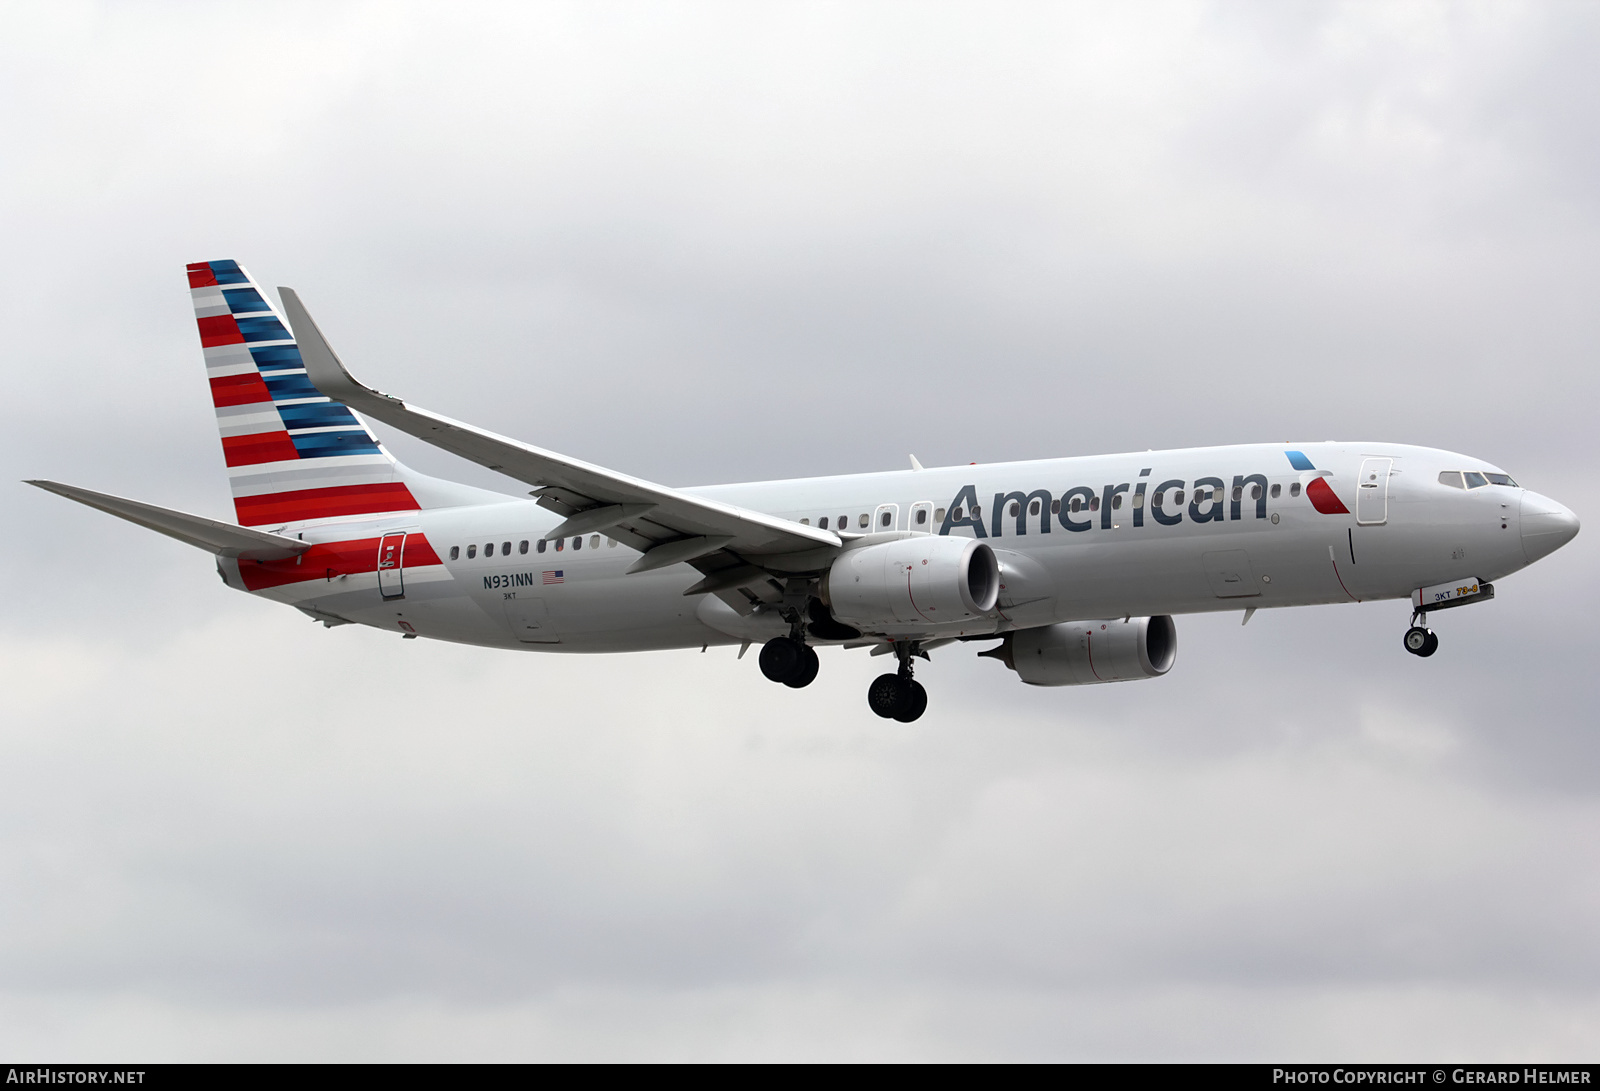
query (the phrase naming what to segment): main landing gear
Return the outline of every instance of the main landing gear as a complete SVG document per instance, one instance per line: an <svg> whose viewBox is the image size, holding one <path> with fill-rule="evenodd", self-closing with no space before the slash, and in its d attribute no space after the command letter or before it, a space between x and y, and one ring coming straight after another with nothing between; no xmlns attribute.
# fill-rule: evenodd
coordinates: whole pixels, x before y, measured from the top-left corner
<svg viewBox="0 0 1600 1091"><path fill-rule="evenodd" d="M921 717L927 707L928 697L925 688L912 677L913 645L907 641L894 645L900 664L899 671L878 676L868 688L868 702L873 712L882 717L909 724ZM796 689L806 687L818 676L819 662L816 651L797 636L772 638L763 645L758 660L763 675L770 680Z"/></svg>
<svg viewBox="0 0 1600 1091"><path fill-rule="evenodd" d="M926 709L928 700L926 689L912 677L912 652L910 643L897 643L894 649L901 663L897 673L881 675L870 684L868 694L869 706L876 715L908 724L918 719Z"/></svg>
<svg viewBox="0 0 1600 1091"><path fill-rule="evenodd" d="M1431 656L1437 651L1439 645L1438 636L1426 627L1426 614L1422 612L1413 613L1411 626L1406 632L1403 639L1406 650L1412 654L1425 658Z"/></svg>
<svg viewBox="0 0 1600 1091"><path fill-rule="evenodd" d="M759 655L759 665L764 676L770 680L797 689L809 685L817 676L820 665L816 650L795 637L779 637L768 641L764 644Z"/></svg>

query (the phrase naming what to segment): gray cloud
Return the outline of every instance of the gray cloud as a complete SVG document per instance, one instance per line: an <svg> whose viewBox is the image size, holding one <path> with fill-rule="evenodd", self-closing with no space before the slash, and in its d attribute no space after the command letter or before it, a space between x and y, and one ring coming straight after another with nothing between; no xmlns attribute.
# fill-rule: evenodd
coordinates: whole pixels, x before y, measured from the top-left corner
<svg viewBox="0 0 1600 1091"><path fill-rule="evenodd" d="M1368 436L1472 451L1584 513L1597 507L1590 444L1595 359L1594 16L1582 7L1168 6L976 11L955 6L421 7L14 6L0 70L8 394L0 455L8 468L226 516L222 475L179 267L224 256L300 290L357 373L426 406L644 476L678 484L955 462L1269 439ZM1465 1057L1515 1059L1581 1055L1596 1044L1594 614L1590 535L1502 585L1495 603L1439 618L1444 650L1425 663L1400 652L1400 603L1181 619L1178 669L1149 685L1035 692L994 664L948 649L923 671L934 706L913 731L867 716L860 692L882 661L832 652L810 690L778 693L728 650L587 659L522 656L322 629L221 587L203 556L18 485L4 542L0 842L0 1041L23 1053L104 1057ZM514 491L514 484L398 437L394 449L420 468Z"/></svg>

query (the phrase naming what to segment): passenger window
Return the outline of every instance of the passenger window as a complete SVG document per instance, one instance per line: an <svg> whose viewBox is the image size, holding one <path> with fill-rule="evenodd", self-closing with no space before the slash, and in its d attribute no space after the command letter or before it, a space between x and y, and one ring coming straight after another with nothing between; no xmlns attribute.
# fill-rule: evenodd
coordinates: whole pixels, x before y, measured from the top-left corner
<svg viewBox="0 0 1600 1091"><path fill-rule="evenodd" d="M607 540L607 548L614 548L617 543L615 539L608 537Z"/></svg>
<svg viewBox="0 0 1600 1091"><path fill-rule="evenodd" d="M511 543L508 541L502 543L501 552L503 556L510 556L511 550Z"/></svg>
<svg viewBox="0 0 1600 1091"><path fill-rule="evenodd" d="M1281 484L1275 483L1270 487L1270 496L1274 499L1280 498L1281 492Z"/></svg>
<svg viewBox="0 0 1600 1091"><path fill-rule="evenodd" d="M582 536L575 536L572 541L572 548L576 550L582 548L583 542Z"/></svg>
<svg viewBox="0 0 1600 1091"><path fill-rule="evenodd" d="M1113 510L1117 510L1121 509L1123 496L1120 493L1113 496L1111 502L1111 506Z"/></svg>
<svg viewBox="0 0 1600 1091"><path fill-rule="evenodd" d="M891 511L885 511L881 513L879 522L881 527L888 527L891 525L892 515Z"/></svg>
<svg viewBox="0 0 1600 1091"><path fill-rule="evenodd" d="M819 519L818 524L819 529L827 530L829 526L829 517L824 516Z"/></svg>
<svg viewBox="0 0 1600 1091"><path fill-rule="evenodd" d="M941 508L935 509L933 517L935 522L943 523L945 516L945 509Z"/></svg>
<svg viewBox="0 0 1600 1091"><path fill-rule="evenodd" d="M1212 490L1212 500L1217 503L1222 503L1224 496L1224 489L1219 485Z"/></svg>
<svg viewBox="0 0 1600 1091"><path fill-rule="evenodd" d="M958 521L964 519L964 507L959 505L952 510L951 519Z"/></svg>
<svg viewBox="0 0 1600 1091"><path fill-rule="evenodd" d="M838 519L837 524L838 530L842 531L847 529L849 525L849 519L847 515L841 515Z"/></svg>
<svg viewBox="0 0 1600 1091"><path fill-rule="evenodd" d="M484 557L490 557L494 555L494 545L492 542L484 544Z"/></svg>
<svg viewBox="0 0 1600 1091"><path fill-rule="evenodd" d="M865 529L869 527L870 523L870 515L867 513L860 513L858 520L859 529Z"/></svg>
<svg viewBox="0 0 1600 1091"><path fill-rule="evenodd" d="M1061 507L1061 502L1058 498L1052 501L1051 510L1052 514L1059 514Z"/></svg>
<svg viewBox="0 0 1600 1091"><path fill-rule="evenodd" d="M1469 489L1486 486L1487 482L1482 474L1474 471L1468 471L1463 473L1467 485L1465 486Z"/></svg>
<svg viewBox="0 0 1600 1091"><path fill-rule="evenodd" d="M1484 473L1490 484L1504 486L1517 487L1517 483L1507 475L1498 473Z"/></svg>
<svg viewBox="0 0 1600 1091"><path fill-rule="evenodd" d="M1185 503L1185 489L1174 490L1173 497L1173 504L1180 507Z"/></svg>
<svg viewBox="0 0 1600 1091"><path fill-rule="evenodd" d="M452 546L450 549L449 559L454 560L459 559L460 551L460 546Z"/></svg>
<svg viewBox="0 0 1600 1091"><path fill-rule="evenodd" d="M599 534L591 535L589 545L591 549L598 548L599 544Z"/></svg>
<svg viewBox="0 0 1600 1091"><path fill-rule="evenodd" d="M1138 493L1134 495L1132 506L1135 509L1143 509L1145 502L1145 497L1143 493Z"/></svg>
<svg viewBox="0 0 1600 1091"><path fill-rule="evenodd" d="M1242 500L1243 490L1241 485L1234 485L1232 492L1232 500L1236 502Z"/></svg>
<svg viewBox="0 0 1600 1091"><path fill-rule="evenodd" d="M1163 505L1165 501L1165 494L1159 491L1154 494L1153 504L1158 507ZM1076 510L1076 501L1074 501L1074 510Z"/></svg>
<svg viewBox="0 0 1600 1091"><path fill-rule="evenodd" d="M1098 511L1100 504L1100 498L1096 496L1090 499L1089 504L1089 509L1091 512Z"/></svg>
<svg viewBox="0 0 1600 1091"><path fill-rule="evenodd" d="M475 544L467 546L467 558L472 559L476 558L477 548Z"/></svg>
<svg viewBox="0 0 1600 1091"><path fill-rule="evenodd" d="M1071 513L1079 513L1082 509L1082 498L1078 496L1074 496L1070 503L1070 509Z"/></svg>
<svg viewBox="0 0 1600 1091"><path fill-rule="evenodd" d="M529 540L521 540L519 544L519 554L526 555L529 550Z"/></svg>
<svg viewBox="0 0 1600 1091"><path fill-rule="evenodd" d="M804 526L810 526L810 517L799 519L800 524Z"/></svg>
<svg viewBox="0 0 1600 1091"><path fill-rule="evenodd" d="M541 538L541 539L537 541L535 548L537 553L542 554L545 552L548 544L546 540Z"/></svg>
<svg viewBox="0 0 1600 1091"><path fill-rule="evenodd" d="M1019 504L1013 500L1009 507L1009 513L1012 517L1016 517L1019 513Z"/></svg>
<svg viewBox="0 0 1600 1091"><path fill-rule="evenodd" d="M928 513L926 509L922 508L917 508L915 515L915 520L918 525L926 525L928 518Z"/></svg>
<svg viewBox="0 0 1600 1091"><path fill-rule="evenodd" d="M1301 490L1300 483L1296 482L1291 484L1290 489L1290 497L1299 497Z"/></svg>
<svg viewBox="0 0 1600 1091"><path fill-rule="evenodd" d="M559 552L563 551L565 543L565 538L555 539L555 550Z"/></svg>
<svg viewBox="0 0 1600 1091"><path fill-rule="evenodd" d="M1032 516L1036 516L1040 514L1041 509L1041 505L1039 500L1036 499L1031 502L1029 509L1029 514Z"/></svg>
<svg viewBox="0 0 1600 1091"><path fill-rule="evenodd" d="M1258 501L1262 498L1262 487L1259 483L1252 485L1251 491L1251 499Z"/></svg>

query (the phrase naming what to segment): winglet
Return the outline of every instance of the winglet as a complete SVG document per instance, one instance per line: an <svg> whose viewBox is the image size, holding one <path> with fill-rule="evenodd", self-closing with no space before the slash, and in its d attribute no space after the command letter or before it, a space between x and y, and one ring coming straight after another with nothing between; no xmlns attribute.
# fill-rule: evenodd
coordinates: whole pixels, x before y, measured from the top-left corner
<svg viewBox="0 0 1600 1091"><path fill-rule="evenodd" d="M924 469L923 465L922 465L914 454L910 454L909 458L912 471L920 471Z"/></svg>
<svg viewBox="0 0 1600 1091"><path fill-rule="evenodd" d="M324 395L356 408L372 408L375 399L380 406L404 408L404 403L399 399L372 389L357 381L346 369L293 289L280 286L278 291L305 365L308 380Z"/></svg>

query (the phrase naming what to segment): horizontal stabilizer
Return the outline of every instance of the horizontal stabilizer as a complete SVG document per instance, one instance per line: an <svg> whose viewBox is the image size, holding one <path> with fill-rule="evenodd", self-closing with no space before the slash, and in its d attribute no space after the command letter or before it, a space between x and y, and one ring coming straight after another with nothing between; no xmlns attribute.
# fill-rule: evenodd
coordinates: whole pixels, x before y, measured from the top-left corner
<svg viewBox="0 0 1600 1091"><path fill-rule="evenodd" d="M293 557L311 548L310 544L295 539L73 486L45 480L28 480L27 483L118 517L217 555L252 560L280 560Z"/></svg>

